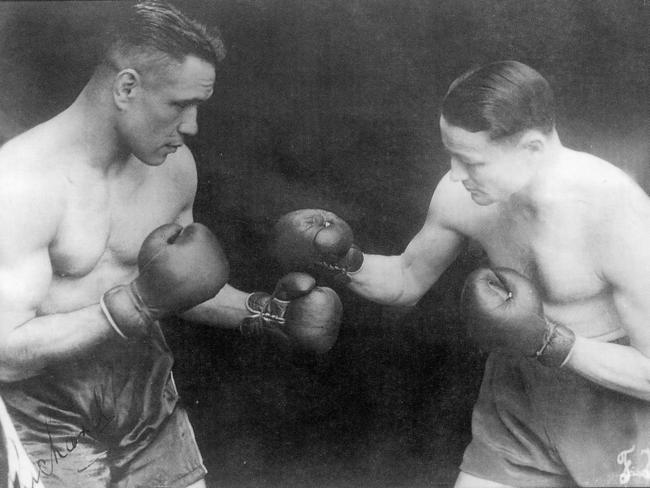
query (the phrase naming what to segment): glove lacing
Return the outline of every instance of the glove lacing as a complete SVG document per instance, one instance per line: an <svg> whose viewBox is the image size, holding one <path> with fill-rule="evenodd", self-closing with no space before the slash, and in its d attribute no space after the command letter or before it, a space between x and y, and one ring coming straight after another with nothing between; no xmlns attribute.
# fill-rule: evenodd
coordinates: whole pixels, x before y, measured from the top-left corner
<svg viewBox="0 0 650 488"><path fill-rule="evenodd" d="M261 335L265 328L283 327L286 322L284 315L290 302L278 299L273 296L268 296L268 299L262 308L253 307L251 303L259 304L259 302L252 301L253 297L259 297L260 292L254 292L249 294L246 300L246 309L251 314L244 319L240 325L240 332L245 335Z"/></svg>

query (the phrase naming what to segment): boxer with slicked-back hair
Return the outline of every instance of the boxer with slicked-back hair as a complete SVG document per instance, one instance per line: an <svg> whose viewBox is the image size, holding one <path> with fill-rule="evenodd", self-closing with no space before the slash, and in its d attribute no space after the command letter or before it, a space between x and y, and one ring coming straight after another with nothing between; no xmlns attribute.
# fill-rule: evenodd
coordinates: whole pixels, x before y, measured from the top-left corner
<svg viewBox="0 0 650 488"><path fill-rule="evenodd" d="M549 135L555 128L555 104L552 90L548 82L538 72L526 65L513 61L498 62L468 71L451 84L443 100L441 112L448 123L471 132L487 132L492 140L496 140L514 136L528 129L535 129Z"/></svg>
<svg viewBox="0 0 650 488"><path fill-rule="evenodd" d="M482 245L490 264L469 275L461 296L461 313L470 339L490 353L472 420L473 439L466 450L455 487L554 486L649 486L650 475L645 468L650 447L650 251L650 200L644 191L622 171L600 158L564 147L556 130L553 94L545 78L531 67L516 61L500 61L466 72L452 83L441 105L440 132L452 166L436 187L424 225L399 256L366 255L355 243L351 227L340 217L320 209L299 209L280 218L275 229L274 252L285 270L308 270L380 304L413 305L429 290L470 239Z"/></svg>
<svg viewBox="0 0 650 488"><path fill-rule="evenodd" d="M218 64L225 54L221 38L165 2L124 3L125 16L109 36L102 58L88 83L70 106L60 114L7 142L0 150L0 224L4 230L0 245L0 392L22 443L46 488L205 487L205 469L186 413L180 404L171 373L173 360L158 321L172 315L211 326L240 329L244 335L271 337L283 347L324 353L336 342L342 303L333 289L317 286L312 277L300 272L280 277L273 293L245 293L228 285L229 264L216 236L206 226L193 222L193 206L197 184L195 161L184 141L198 132L197 108L212 96Z"/></svg>

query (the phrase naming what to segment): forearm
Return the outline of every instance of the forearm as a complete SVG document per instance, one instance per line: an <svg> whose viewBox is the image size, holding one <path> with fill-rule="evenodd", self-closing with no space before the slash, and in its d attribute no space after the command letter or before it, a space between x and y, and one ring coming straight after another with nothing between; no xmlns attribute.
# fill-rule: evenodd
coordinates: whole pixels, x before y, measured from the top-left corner
<svg viewBox="0 0 650 488"><path fill-rule="evenodd" d="M99 344L109 339L119 337L110 324L97 303L79 310L36 317L17 326L5 334L0 343L0 381L15 381L37 375L50 364L83 355Z"/></svg>
<svg viewBox="0 0 650 488"><path fill-rule="evenodd" d="M219 292L216 296L211 299L196 306L180 315L183 319L211 326L223 328L237 328L243 319L250 314L246 307L246 300L248 293L243 292L227 284Z"/></svg>
<svg viewBox="0 0 650 488"><path fill-rule="evenodd" d="M634 347L602 342L586 338L576 337L576 342L569 358L564 367L570 369L593 382L610 389L648 401L650 397L650 359Z"/></svg>
<svg viewBox="0 0 650 488"><path fill-rule="evenodd" d="M419 284L409 278L403 262L402 256L386 256L365 254L363 264L359 271L350 275L351 281L348 286L354 292L370 300L384 305L401 306L413 306L427 290L428 286Z"/></svg>

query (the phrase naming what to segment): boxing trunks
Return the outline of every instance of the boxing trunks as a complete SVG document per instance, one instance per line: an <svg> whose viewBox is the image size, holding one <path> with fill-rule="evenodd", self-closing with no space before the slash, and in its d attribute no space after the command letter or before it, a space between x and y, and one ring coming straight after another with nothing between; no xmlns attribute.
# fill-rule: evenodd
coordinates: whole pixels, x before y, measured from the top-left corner
<svg viewBox="0 0 650 488"><path fill-rule="evenodd" d="M461 470L476 477L514 486L650 486L650 403L599 386L568 370L545 367L533 359L493 353L488 358L479 397L474 409L472 420L473 439L465 452ZM625 343L626 338L615 342Z"/></svg>
<svg viewBox="0 0 650 488"><path fill-rule="evenodd" d="M104 343L85 356L52 366L39 375L22 381L0 385L0 393L4 399L22 442L41 476L45 486L52 486L49 478L58 479L62 486L109 486L110 481L124 477L134 463L140 463L149 446L157 442L163 444L160 448L194 452L193 459L187 462L181 460L181 464L191 464L178 469L197 473L194 480L202 478L205 472L186 414L177 405L178 395L171 373L173 358L158 324L155 324L149 337L131 341L114 340ZM188 445L173 446L169 441L161 442L161 432L168 432L169 436L185 439ZM147 463L153 464L157 456L164 460L159 452L148 458ZM181 472L169 475L180 479L187 473ZM154 486L144 481L142 486ZM92 483L83 477L98 481ZM164 484L155 486L177 486Z"/></svg>
<svg viewBox="0 0 650 488"><path fill-rule="evenodd" d="M43 488L38 474L25 451L19 439L2 399L0 399L0 487L7 488Z"/></svg>

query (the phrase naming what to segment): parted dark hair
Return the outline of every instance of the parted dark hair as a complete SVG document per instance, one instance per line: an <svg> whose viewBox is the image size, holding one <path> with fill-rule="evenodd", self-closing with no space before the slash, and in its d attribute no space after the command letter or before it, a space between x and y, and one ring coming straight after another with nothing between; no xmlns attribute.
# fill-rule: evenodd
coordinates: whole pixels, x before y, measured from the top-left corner
<svg viewBox="0 0 650 488"><path fill-rule="evenodd" d="M108 28L105 39L102 61L114 65L119 58L134 58L142 61L167 57L181 63L187 55L193 55L216 66L225 56L225 48L219 33L215 28L210 31L203 25L189 18L169 3L155 0L136 3L128 7L128 11L123 12L120 19Z"/></svg>
<svg viewBox="0 0 650 488"><path fill-rule="evenodd" d="M524 130L537 129L547 134L551 132L555 126L555 116L554 97L550 85L542 75L530 67L517 61L508 60L491 63L471 70L458 77L451 85L442 102L441 113L447 122L471 132L487 131L493 140L511 137Z"/></svg>

